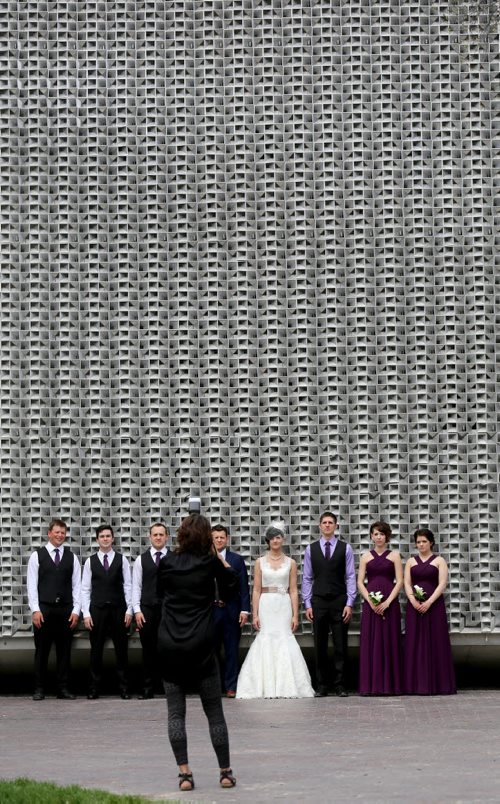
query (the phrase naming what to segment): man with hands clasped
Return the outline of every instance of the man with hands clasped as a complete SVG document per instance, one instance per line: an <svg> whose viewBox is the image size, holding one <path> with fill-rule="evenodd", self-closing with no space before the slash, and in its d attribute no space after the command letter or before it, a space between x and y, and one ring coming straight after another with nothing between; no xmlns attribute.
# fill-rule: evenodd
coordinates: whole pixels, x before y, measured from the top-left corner
<svg viewBox="0 0 500 804"><path fill-rule="evenodd" d="M317 686L316 697L328 696L328 638L331 630L334 647L334 670L333 683L335 694L342 697L347 697L344 675L347 652L347 632L356 596L356 581L353 551L350 545L336 538L335 533L338 527L337 518L332 512L326 511L321 515L319 524L321 539L306 547L303 570L302 594L307 619L313 623Z"/></svg>
<svg viewBox="0 0 500 804"><path fill-rule="evenodd" d="M128 630L132 621L131 576L129 561L113 549L114 535L112 527L103 523L96 530L96 539L100 550L85 561L82 580L82 610L85 628L89 631L91 649L90 658L90 684L87 698L94 699L99 697L102 670L104 645L108 636L112 638L116 659L116 669L121 699L130 699L128 688Z"/></svg>
<svg viewBox="0 0 500 804"><path fill-rule="evenodd" d="M157 591L157 584L158 568L161 560L167 553L168 530L163 523L154 523L149 529L150 547L135 560L133 568L132 583L132 606L141 642L143 657L143 691L139 698L144 699L154 698L157 672L157 647L158 629L161 616L161 604Z"/></svg>

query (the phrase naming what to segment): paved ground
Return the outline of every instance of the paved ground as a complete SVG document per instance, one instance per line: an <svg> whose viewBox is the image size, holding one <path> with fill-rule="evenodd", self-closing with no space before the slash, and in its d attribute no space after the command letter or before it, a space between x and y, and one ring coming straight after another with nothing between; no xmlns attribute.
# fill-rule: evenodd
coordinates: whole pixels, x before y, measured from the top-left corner
<svg viewBox="0 0 500 804"><path fill-rule="evenodd" d="M500 802L500 690L465 691L450 697L361 698L357 696L297 701L224 701L231 736L232 764L239 783L233 791L221 791L218 786L218 773L198 698L188 698L188 734L197 790L189 794L178 794L176 769L166 735L166 705L161 699L123 701L112 697L90 702L82 697L71 703L50 698L36 704L26 697L0 697L0 778L14 778L22 775L41 780L103 788L116 792L141 794L159 800L170 798L201 802L353 802Z"/></svg>

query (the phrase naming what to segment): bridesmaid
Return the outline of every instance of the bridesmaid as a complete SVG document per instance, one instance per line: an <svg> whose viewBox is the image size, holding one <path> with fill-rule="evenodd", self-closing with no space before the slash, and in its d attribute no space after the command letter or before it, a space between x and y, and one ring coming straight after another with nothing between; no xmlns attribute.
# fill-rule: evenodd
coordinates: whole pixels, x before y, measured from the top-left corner
<svg viewBox="0 0 500 804"><path fill-rule="evenodd" d="M445 605L443 595L448 579L448 567L445 559L432 553L435 542L434 534L428 528L418 528L413 536L419 554L409 559L405 568L405 589L407 597L404 673L404 687L407 694L431 695L457 693Z"/></svg>
<svg viewBox="0 0 500 804"><path fill-rule="evenodd" d="M400 695L402 690L401 617L398 596L403 584L403 571L400 553L387 547L392 533L390 527L386 522L377 521L370 526L370 535L375 547L362 555L358 575L358 589L363 600L360 636L359 687L359 695ZM381 602L377 603L369 597L377 592L381 593Z"/></svg>

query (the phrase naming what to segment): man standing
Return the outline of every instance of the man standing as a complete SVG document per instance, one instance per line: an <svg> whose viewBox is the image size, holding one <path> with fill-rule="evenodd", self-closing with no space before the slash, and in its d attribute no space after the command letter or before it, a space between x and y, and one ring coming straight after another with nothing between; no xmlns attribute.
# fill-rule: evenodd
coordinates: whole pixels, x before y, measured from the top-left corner
<svg viewBox="0 0 500 804"><path fill-rule="evenodd" d="M132 605L141 642L143 657L143 691L139 698L144 699L154 698L155 681L157 676L157 641L158 629L161 616L161 604L157 594L157 575L160 561L167 552L168 531L164 523L155 523L149 528L150 548L140 555L134 562L132 582Z"/></svg>
<svg viewBox="0 0 500 804"><path fill-rule="evenodd" d="M313 623L317 684L316 698L328 695L328 640L330 629L332 634L334 650L334 673L333 682L335 694L342 697L346 697L344 673L347 654L347 634L353 606L356 596L356 583L353 551L350 545L336 538L334 534L338 526L337 517L328 510L321 515L319 526L322 538L306 548L303 571L302 594L307 619Z"/></svg>
<svg viewBox="0 0 500 804"><path fill-rule="evenodd" d="M109 635L113 642L116 659L116 668L121 699L130 699L128 688L128 629L132 620L131 589L131 575L129 562L124 556L113 550L114 534L111 526L103 524L96 529L96 538L100 549L85 562L82 581L82 610L85 626L89 631L91 648L90 659L90 685L87 697L91 699L98 699L102 673L103 652L106 639Z"/></svg>
<svg viewBox="0 0 500 804"><path fill-rule="evenodd" d="M56 646L57 698L70 700L75 698L68 688L72 639L80 614L81 568L78 559L64 544L67 534L67 524L59 519L53 519L48 526L48 543L30 555L27 573L27 586L29 606L31 611L34 630L35 654L35 688L33 700L37 701L44 700L45 692L48 660L52 644Z"/></svg>
<svg viewBox="0 0 500 804"><path fill-rule="evenodd" d="M239 580L239 594L229 602L218 600L217 591L214 603L215 648L220 660L220 654L222 643L224 647L225 660L221 667L221 673L222 687L228 698L235 698L238 672L238 651L242 628L247 623L250 611L250 600L247 569L243 558L238 554L231 551L227 548L229 533L225 526L219 524L212 527L212 536L215 548L232 568L237 572Z"/></svg>

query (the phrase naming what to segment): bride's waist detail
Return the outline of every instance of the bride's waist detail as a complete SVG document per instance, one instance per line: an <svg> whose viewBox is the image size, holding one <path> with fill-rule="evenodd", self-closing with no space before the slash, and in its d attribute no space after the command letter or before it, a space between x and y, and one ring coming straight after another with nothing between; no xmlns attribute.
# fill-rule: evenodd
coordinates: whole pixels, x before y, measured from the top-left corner
<svg viewBox="0 0 500 804"><path fill-rule="evenodd" d="M261 588L261 592L264 593L271 593L288 594L288 588L284 587L276 586L267 586Z"/></svg>

